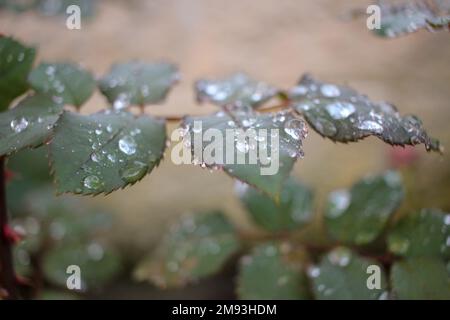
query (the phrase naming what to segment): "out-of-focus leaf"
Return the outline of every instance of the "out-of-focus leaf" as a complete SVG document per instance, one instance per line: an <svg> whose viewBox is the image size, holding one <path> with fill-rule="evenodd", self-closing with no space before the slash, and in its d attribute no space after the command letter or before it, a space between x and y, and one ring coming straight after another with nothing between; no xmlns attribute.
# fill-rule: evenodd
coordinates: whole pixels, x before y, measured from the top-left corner
<svg viewBox="0 0 450 320"><path fill-rule="evenodd" d="M7 169L11 171L13 176L6 186L7 192L6 191L8 208L13 218L19 215L23 212L24 200L27 194L32 191L50 185L52 180L49 172L48 159L47 155L48 151L47 148L38 148L34 149L26 149L9 157L7 161Z"/></svg>
<svg viewBox="0 0 450 320"><path fill-rule="evenodd" d="M450 214L445 214L439 210L431 209L424 209L419 212L416 212L405 217L395 225L388 235L388 246L390 251L397 255L410 257L415 256L435 256L450 257Z"/></svg>
<svg viewBox="0 0 450 320"><path fill-rule="evenodd" d="M31 261L33 256L39 255L45 259L46 254L62 248L77 246L88 246L94 243L87 252L82 254L88 255L90 253L99 255L103 247L95 244L97 238L102 235L111 228L112 222L111 216L93 207L86 206L83 202L72 197L65 196L55 197L52 187L41 187L39 190L29 193L25 199L24 212L21 217L14 219L12 223L13 227L25 233L25 238L18 245L14 247L15 265L17 271L21 276L26 276L32 268ZM85 260L88 258L79 258Z"/></svg>
<svg viewBox="0 0 450 320"><path fill-rule="evenodd" d="M24 93L28 88L27 77L32 67L35 56L35 49L23 45L14 39L0 36L0 111L7 109L11 102L17 97Z"/></svg>
<svg viewBox="0 0 450 320"><path fill-rule="evenodd" d="M351 299L357 300L368 299L382 299L386 298L386 294L387 283L385 274L381 266L375 261L361 257L349 249L340 247L333 250L323 257L319 265L310 267L308 271L308 274L312 281L314 294L317 299L334 300L344 300ZM369 289L370 275L375 276L375 273L368 273L368 266L374 266L379 268L380 284L380 289L375 288Z"/></svg>
<svg viewBox="0 0 450 320"><path fill-rule="evenodd" d="M264 243L253 249L250 255L242 257L240 264L240 268L237 283L237 290L239 298L244 299L308 299L309 295L307 281L304 271L302 260L295 256L288 243Z"/></svg>
<svg viewBox="0 0 450 320"><path fill-rule="evenodd" d="M135 117L132 113L107 111L87 116L67 112L63 113L54 130L54 136L50 145L50 152L53 170L58 192L62 193L69 192L86 195L91 194L108 193L139 181L157 165L162 158L165 147L166 134L164 121L146 116Z"/></svg>
<svg viewBox="0 0 450 320"><path fill-rule="evenodd" d="M43 264L44 274L49 281L62 286L66 286L66 282L68 278L67 267L73 265L79 266L81 273L81 280L82 290L86 290L104 285L113 279L120 270L121 266L119 256L110 248L106 248L98 242L93 241L89 243L78 243L74 242L69 244L60 245L52 249L45 257Z"/></svg>
<svg viewBox="0 0 450 320"><path fill-rule="evenodd" d="M313 212L313 192L307 187L300 182L293 178L287 178L280 195L280 201L276 202L271 198L254 188L245 186L241 193L241 187L237 188L241 199L254 221L260 226L269 231L281 231L297 229L310 222Z"/></svg>
<svg viewBox="0 0 450 320"><path fill-rule="evenodd" d="M75 106L78 108L85 103L92 94L95 88L96 84L91 74L80 66L75 64L65 63L43 63L31 72L28 79L31 86L35 91L44 93L51 96L57 102L61 104L67 104Z"/></svg>
<svg viewBox="0 0 450 320"><path fill-rule="evenodd" d="M292 169L297 158L303 156L302 141L307 136L307 129L304 121L291 112L268 113L262 114L244 110L236 110L229 113L219 112L208 116L194 117L186 117L183 123L184 129L184 139L191 148L194 164L199 164L203 167L218 169L223 169L227 174L255 187L274 198L278 197L284 182ZM211 142L206 138L201 141L202 136L209 137Z"/></svg>
<svg viewBox="0 0 450 320"><path fill-rule="evenodd" d="M156 104L162 102L171 88L178 80L178 70L175 65L164 63L145 63L136 61L127 63L119 64L114 65L108 74L103 77L99 82L99 88L116 110L128 107L130 105L137 105L141 106L149 104Z"/></svg>
<svg viewBox="0 0 450 320"><path fill-rule="evenodd" d="M188 283L211 275L219 271L225 263L239 248L239 242L234 228L222 212L215 211L211 212L184 216L178 223L173 226L152 255L138 266L135 275L140 280L149 280L161 288L182 286Z"/></svg>
<svg viewBox="0 0 450 320"><path fill-rule="evenodd" d="M444 262L436 258L422 257L410 258L406 260L397 262L393 265L391 273L391 283L394 294L398 299L413 300L417 299L430 300L450 300L450 274Z"/></svg>
<svg viewBox="0 0 450 320"><path fill-rule="evenodd" d="M404 194L400 175L397 172L390 171L378 176L371 176L364 178L352 186L350 190L338 190L333 192L329 195L328 204L325 213L325 218L326 226L330 234L336 239L345 243L361 245L368 244L377 238L383 230L388 220L401 203Z"/></svg>
<svg viewBox="0 0 450 320"><path fill-rule="evenodd" d="M363 95L348 87L319 82L306 73L302 78L297 86L290 90L291 105L295 110L303 115L308 123L321 135L337 142L350 142L357 141L368 136L375 136L392 145L411 145L424 144L427 150L442 151L438 141L429 137L418 118L412 115L401 116L393 105L385 102L376 103L369 100L367 96Z"/></svg>
<svg viewBox="0 0 450 320"><path fill-rule="evenodd" d="M247 105L256 108L273 97L278 93L279 90L263 82L259 82L250 78L249 76L243 73L235 73L223 79L217 80L201 79L196 82L195 87L198 102L206 101L217 105L222 106L229 104L240 105Z"/></svg>
<svg viewBox="0 0 450 320"><path fill-rule="evenodd" d="M408 1L401 3L381 3L380 8L381 28L373 30L379 36L392 38L412 33L425 28L431 31L443 29L449 31L450 15L450 10L447 0L442 1L440 0L417 0L415 1Z"/></svg>
<svg viewBox="0 0 450 320"><path fill-rule="evenodd" d="M4 112L0 114L0 155L8 155L26 148L31 148L40 146L49 138L52 128L63 111L62 105L56 104L50 97L43 95L34 95L26 98L20 102L17 106L10 110Z"/></svg>
<svg viewBox="0 0 450 320"><path fill-rule="evenodd" d="M80 298L79 296L70 292L66 291L46 290L40 294L37 299L40 300L79 300Z"/></svg>

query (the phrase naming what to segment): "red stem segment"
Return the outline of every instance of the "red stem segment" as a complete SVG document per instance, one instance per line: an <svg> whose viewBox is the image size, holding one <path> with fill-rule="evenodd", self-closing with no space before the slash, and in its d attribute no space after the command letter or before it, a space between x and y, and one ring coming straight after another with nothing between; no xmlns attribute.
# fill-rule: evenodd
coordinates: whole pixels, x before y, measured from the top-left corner
<svg viewBox="0 0 450 320"><path fill-rule="evenodd" d="M13 261L11 244L12 244L11 238L8 234L9 227L8 222L8 215L6 203L6 194L5 163L5 159L0 156L0 286L7 291L7 299L17 299L17 295L16 278L13 265Z"/></svg>

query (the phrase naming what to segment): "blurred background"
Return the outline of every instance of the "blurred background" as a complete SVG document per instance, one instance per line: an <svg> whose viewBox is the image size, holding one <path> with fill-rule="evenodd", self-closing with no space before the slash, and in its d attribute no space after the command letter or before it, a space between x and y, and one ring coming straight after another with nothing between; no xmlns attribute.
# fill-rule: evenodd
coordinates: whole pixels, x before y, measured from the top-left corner
<svg viewBox="0 0 450 320"><path fill-rule="evenodd" d="M350 85L375 100L385 100L394 103L403 114L412 113L419 116L431 135L440 139L444 146L450 146L450 127L448 123L450 111L450 39L448 33L429 33L425 31L392 40L377 37L366 28L365 19L347 20L342 18L355 8L366 8L372 1L350 0L231 0L118 0L84 1L88 6L81 30L68 30L65 25L65 16L58 13L58 1L53 0L36 10L23 11L4 7L0 10L0 32L39 47L37 62L74 61L82 64L97 76L105 74L113 63L137 59L145 61L166 60L178 64L182 75L181 81L172 91L164 105L147 107L148 114L206 114L217 109L207 105L198 106L194 100L193 82L201 77L221 77L236 71L245 71L255 78L282 88L292 87L304 72L309 72L321 80ZM9 187L10 209L22 223L27 222L27 215L40 210L32 205L37 199L47 199L45 206L60 206L55 211L58 217L68 211L97 212L112 219L107 231L95 226L87 226L86 244L89 254L106 261L100 270L111 270L111 278L92 274L92 289L83 298L233 298L233 266L219 275L184 289L161 291L149 284L132 280L133 266L150 252L168 224L180 214L215 208L223 209L241 230L251 233L260 232L248 219L233 191L233 180L219 172L212 173L195 166L176 166L171 163L169 149L161 166L136 185L104 197L86 198L70 196L56 198L42 185L49 181L45 162L34 160L46 150L32 151L10 160L9 167L13 174ZM318 217L328 191L348 186L364 175L396 166L403 172L408 194L402 210L424 207L438 207L448 212L450 208L450 155L427 154L422 146L415 148L392 148L374 137L352 144L336 144L312 132L304 142L305 158L297 162L293 174L315 189ZM107 102L97 91L81 111L88 114L107 107ZM51 225L51 209L44 209L37 222L58 238L58 228ZM52 292L42 290L38 297L53 297ZM32 259L18 255L25 263L32 264ZM72 222L64 221L66 228L72 230ZM175 129L177 124L170 124L169 131ZM28 1L12 1L19 5Z"/></svg>

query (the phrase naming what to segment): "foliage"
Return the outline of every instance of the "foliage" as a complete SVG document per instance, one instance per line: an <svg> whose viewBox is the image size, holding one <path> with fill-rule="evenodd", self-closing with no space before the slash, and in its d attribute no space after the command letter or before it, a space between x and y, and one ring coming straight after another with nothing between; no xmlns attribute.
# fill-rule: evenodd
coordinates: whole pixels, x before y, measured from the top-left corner
<svg viewBox="0 0 450 320"><path fill-rule="evenodd" d="M243 205L249 209L250 219L268 231L284 231L283 235L286 240L280 241L277 233L271 233L265 240L256 238L255 242L250 242L250 252L244 249L239 265L239 272L236 282L238 296L243 299L365 299L450 299L449 271L445 265L449 263L450 235L450 214L426 208L418 214L409 215L395 222L393 216L402 198L403 190L400 176L396 172L388 171L380 175L366 177L355 183L349 191L338 190L331 193L329 198L331 202L326 209L323 227L330 235L326 245L318 247L295 236L308 225L305 220L301 224L292 223L290 217L294 211L309 215L312 191L292 178L287 181L283 190L293 191L304 201L292 201L290 192L283 193L282 200L278 203L252 187L240 192ZM199 273L188 263L178 264L169 275L177 282L162 282L160 269L154 268L154 264L161 264L161 255L157 249L138 270L139 279L147 279L164 288L184 285L203 277L210 276L212 272ZM171 230L170 239L179 239L178 243L172 240L172 251L165 247L164 254L174 255L185 246L184 230L174 226ZM379 267L380 273L379 287L369 288L367 284L371 272L368 267ZM215 236L209 232L203 235L196 231L196 243L209 240ZM218 272L220 266L215 264L214 272ZM348 243L348 247L342 247L341 242ZM240 242L244 243L248 238L244 236ZM168 258L164 258L162 263L169 263ZM218 259L223 266L225 259ZM282 220L281 224L275 217ZM201 219L206 219L202 213Z"/></svg>
<svg viewBox="0 0 450 320"><path fill-rule="evenodd" d="M374 136L387 143L400 146L423 144L428 151L442 151L439 141L430 137L417 117L410 115L403 116L390 103L373 101L351 88L319 81L306 73L293 88L282 90L239 73L222 79L198 81L195 86L197 99L217 105L220 110L208 115L179 117L181 135L195 164L205 168L221 170L240 181L239 196L254 222L268 233L267 237L251 241L238 231L222 212L214 211L182 218L170 231L152 254L140 264L135 273L137 278L151 281L161 287L178 287L214 274L240 253L247 253L240 259L236 290L240 298L319 299L448 298L449 218L448 214L429 209L396 221L393 216L404 195L400 174L391 171L363 178L347 190L336 190L330 194L321 222L329 237L326 247L298 241L295 234L312 223L313 191L289 175L296 161L304 156L303 142L308 132L307 123L317 133L336 142L348 143ZM48 149L50 170L58 192L86 195L106 194L135 183L153 170L162 160L166 146L166 118L144 114L145 106L162 103L180 76L174 64L136 61L114 65L98 82L89 71L71 63L42 63L31 71L36 51L10 38L0 37L0 156L20 158L20 154L42 146ZM23 273L30 276L27 264L44 257L41 276L54 285L63 285L67 275L61 267L76 262L86 267L84 288L100 286L111 279L120 267L114 251L104 250L96 232L105 223L101 215L82 216L83 208L65 198L56 200L43 191L28 198L29 188L18 183L15 197L26 199L25 210L33 215L17 218L31 237L16 248L16 257ZM275 174L261 175L272 155L261 153L249 164L237 164L197 158L196 121L202 124L200 131L215 127L223 137L228 129L239 129L246 132L260 130L277 133L269 139L258 135L259 148L279 151L279 169ZM110 106L95 114L81 115L80 110L98 86ZM246 159L256 147L245 138L233 140L232 145L238 157ZM367 267L373 265L382 269L380 287L374 290L366 286ZM32 183L47 180L47 176L30 178ZM272 99L280 103L274 107L265 107ZM208 151L209 145L201 144L200 153Z"/></svg>

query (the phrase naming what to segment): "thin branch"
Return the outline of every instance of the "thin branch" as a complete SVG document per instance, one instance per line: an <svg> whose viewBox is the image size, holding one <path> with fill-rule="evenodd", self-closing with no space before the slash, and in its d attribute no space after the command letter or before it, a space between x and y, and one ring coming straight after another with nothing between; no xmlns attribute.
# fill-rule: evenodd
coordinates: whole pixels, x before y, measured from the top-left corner
<svg viewBox="0 0 450 320"><path fill-rule="evenodd" d="M12 250L12 240L10 234L10 227L8 223L8 216L6 202L6 190L5 167L5 160L2 156L0 159L0 285L6 290L8 295L7 298L13 300L18 298L17 286L13 263Z"/></svg>

